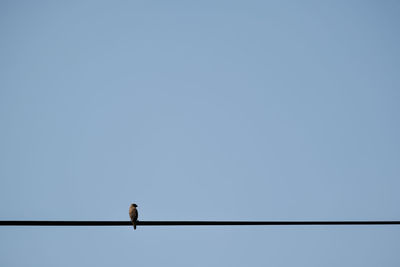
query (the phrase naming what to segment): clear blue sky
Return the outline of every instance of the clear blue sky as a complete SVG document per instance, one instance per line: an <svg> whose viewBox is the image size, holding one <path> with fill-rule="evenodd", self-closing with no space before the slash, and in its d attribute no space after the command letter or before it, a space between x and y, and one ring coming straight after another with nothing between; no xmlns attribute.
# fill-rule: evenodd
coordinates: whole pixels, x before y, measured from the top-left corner
<svg viewBox="0 0 400 267"><path fill-rule="evenodd" d="M400 5L398 1L0 1L0 219L87 220L127 220L130 202L138 202L141 220L400 220L400 184ZM400 226L293 227L139 227L135 233L131 227L60 227L52 228L0 227L0 266L328 266L400 267Z"/></svg>

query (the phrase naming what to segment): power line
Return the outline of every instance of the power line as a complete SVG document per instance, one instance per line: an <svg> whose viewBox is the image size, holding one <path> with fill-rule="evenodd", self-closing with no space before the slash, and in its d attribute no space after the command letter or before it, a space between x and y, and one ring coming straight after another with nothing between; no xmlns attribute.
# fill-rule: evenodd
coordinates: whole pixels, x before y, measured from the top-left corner
<svg viewBox="0 0 400 267"><path fill-rule="evenodd" d="M354 225L400 225L400 221L138 221L137 226L256 226L267 225L265 226L282 225ZM66 221L32 220L0 220L0 226L132 226L131 221Z"/></svg>

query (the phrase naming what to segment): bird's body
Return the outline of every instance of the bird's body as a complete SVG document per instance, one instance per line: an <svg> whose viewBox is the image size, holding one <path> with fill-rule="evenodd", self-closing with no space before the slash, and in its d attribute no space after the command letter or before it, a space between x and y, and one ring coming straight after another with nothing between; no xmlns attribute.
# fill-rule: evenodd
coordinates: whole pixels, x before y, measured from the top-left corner
<svg viewBox="0 0 400 267"><path fill-rule="evenodd" d="M136 209L137 205L133 203L133 204L130 205L129 211L129 215L134 228L135 230L136 228L136 226L138 218L138 210Z"/></svg>

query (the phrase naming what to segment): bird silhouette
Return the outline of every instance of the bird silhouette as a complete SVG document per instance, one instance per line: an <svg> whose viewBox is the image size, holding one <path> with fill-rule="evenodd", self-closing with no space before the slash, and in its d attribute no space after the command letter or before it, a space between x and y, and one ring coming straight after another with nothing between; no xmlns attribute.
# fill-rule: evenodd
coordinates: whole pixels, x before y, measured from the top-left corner
<svg viewBox="0 0 400 267"><path fill-rule="evenodd" d="M133 202L130 206L129 211L129 215L134 228L135 231L136 229L136 227L138 219L138 210L135 208L139 207L134 203Z"/></svg>

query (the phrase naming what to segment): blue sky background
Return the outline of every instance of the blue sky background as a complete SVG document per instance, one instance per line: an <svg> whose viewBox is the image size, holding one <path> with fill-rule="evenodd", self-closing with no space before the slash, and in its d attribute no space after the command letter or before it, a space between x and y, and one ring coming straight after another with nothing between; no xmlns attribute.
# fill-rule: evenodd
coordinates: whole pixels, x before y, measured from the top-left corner
<svg viewBox="0 0 400 267"><path fill-rule="evenodd" d="M400 5L398 1L0 1L0 219L87 220L127 220L130 202L138 202L141 220L400 220L400 184L400 74ZM400 226L292 226L281 227L140 227L134 232L131 227L58 227L52 228L0 227L0 265L5 266L369 266L400 266Z"/></svg>

